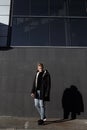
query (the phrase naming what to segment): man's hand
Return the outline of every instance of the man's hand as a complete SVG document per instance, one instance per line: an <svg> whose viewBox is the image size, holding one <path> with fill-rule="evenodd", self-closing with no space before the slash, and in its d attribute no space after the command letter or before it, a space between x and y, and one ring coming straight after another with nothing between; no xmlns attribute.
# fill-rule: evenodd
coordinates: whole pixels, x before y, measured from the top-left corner
<svg viewBox="0 0 87 130"><path fill-rule="evenodd" d="M33 97L35 97L34 93L31 93L31 97L35 98Z"/></svg>

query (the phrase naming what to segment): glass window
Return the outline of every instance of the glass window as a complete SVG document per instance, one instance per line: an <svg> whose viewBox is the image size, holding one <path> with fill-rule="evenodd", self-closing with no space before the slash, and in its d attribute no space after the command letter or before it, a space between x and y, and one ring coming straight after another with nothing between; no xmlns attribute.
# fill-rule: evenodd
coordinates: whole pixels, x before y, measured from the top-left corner
<svg viewBox="0 0 87 130"><path fill-rule="evenodd" d="M31 15L48 15L48 0L31 0Z"/></svg>
<svg viewBox="0 0 87 130"><path fill-rule="evenodd" d="M2 46L6 46L7 41L7 37L0 37L0 48Z"/></svg>
<svg viewBox="0 0 87 130"><path fill-rule="evenodd" d="M8 26L1 24L0 25L0 36L7 36L8 28Z"/></svg>
<svg viewBox="0 0 87 130"><path fill-rule="evenodd" d="M13 22L12 33L12 45L15 46L24 46L28 45L29 41L29 31L26 31L28 30L29 26L29 22L28 24L29 20L28 21L27 23L25 20L25 18L13 18ZM25 29L27 28L27 30Z"/></svg>
<svg viewBox="0 0 87 130"><path fill-rule="evenodd" d="M60 15L61 16L65 14L64 5L65 7L64 0L50 0L50 15L54 15L52 16L56 15Z"/></svg>
<svg viewBox="0 0 87 130"><path fill-rule="evenodd" d="M65 46L66 45L65 40L65 30L64 19L59 19L55 18L57 19L51 19L50 22L50 42L52 43L49 43L53 46Z"/></svg>
<svg viewBox="0 0 87 130"><path fill-rule="evenodd" d="M10 6L0 6L0 15L9 15L10 11Z"/></svg>
<svg viewBox="0 0 87 130"><path fill-rule="evenodd" d="M32 20L31 18L30 25L30 45L34 45L37 46L35 45L40 46L48 46L49 44L49 22L48 18L33 18Z"/></svg>
<svg viewBox="0 0 87 130"><path fill-rule="evenodd" d="M10 4L11 0L0 0L0 48L2 46L6 46L7 42L8 28L9 22L10 8Z"/></svg>
<svg viewBox="0 0 87 130"><path fill-rule="evenodd" d="M12 45L27 46L50 46L48 45L55 46L87 46L87 38L86 40L87 29L86 24L87 26L87 20L85 17L84 19L76 18L71 19L70 17L57 17L60 16L85 16L87 13L87 0L22 0L24 1L19 0L15 0L14 3L14 11L13 25L12 30L13 28L12 35ZM8 23L9 19L5 17L0 16L0 23L7 24L8 26ZM22 17L20 16L20 19L18 15L23 15ZM47 16L52 16L54 17L49 17ZM15 16L16 14L16 18Z"/></svg>
<svg viewBox="0 0 87 130"><path fill-rule="evenodd" d="M71 34L72 46L87 46L87 19L71 19Z"/></svg>
<svg viewBox="0 0 87 130"><path fill-rule="evenodd" d="M28 46L26 45L33 46L45 46L49 44L49 23L47 18L16 18L18 19L14 18L13 22L13 26L12 39L12 45L23 46Z"/></svg>
<svg viewBox="0 0 87 130"><path fill-rule="evenodd" d="M67 4L69 5L67 5L69 9L68 12L69 10L69 15L72 16L84 16L86 13L85 0L66 0L68 1Z"/></svg>
<svg viewBox="0 0 87 130"><path fill-rule="evenodd" d="M59 16L67 15L74 16L85 16L87 13L87 0L14 0L14 15L36 15L45 16L43 15L48 16L48 15Z"/></svg>
<svg viewBox="0 0 87 130"><path fill-rule="evenodd" d="M30 0L14 0L14 7L13 14L16 15L29 15L30 7Z"/></svg>

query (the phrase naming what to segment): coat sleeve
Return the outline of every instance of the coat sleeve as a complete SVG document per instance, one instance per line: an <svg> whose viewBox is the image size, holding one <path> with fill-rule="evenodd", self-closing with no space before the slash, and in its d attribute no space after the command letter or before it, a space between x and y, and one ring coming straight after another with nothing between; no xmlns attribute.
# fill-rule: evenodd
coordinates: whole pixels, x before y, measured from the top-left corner
<svg viewBox="0 0 87 130"><path fill-rule="evenodd" d="M35 83L36 75L33 82L32 90L31 88L31 93L35 93Z"/></svg>
<svg viewBox="0 0 87 130"><path fill-rule="evenodd" d="M46 78L46 87L45 96L50 96L51 83L51 78L49 73Z"/></svg>

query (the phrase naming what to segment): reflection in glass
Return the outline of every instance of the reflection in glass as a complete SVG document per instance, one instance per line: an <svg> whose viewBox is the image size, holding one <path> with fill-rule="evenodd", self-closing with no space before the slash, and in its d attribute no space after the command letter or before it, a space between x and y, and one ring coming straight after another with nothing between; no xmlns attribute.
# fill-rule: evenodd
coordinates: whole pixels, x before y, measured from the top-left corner
<svg viewBox="0 0 87 130"><path fill-rule="evenodd" d="M9 24L9 16L0 16L0 23L7 25Z"/></svg>
<svg viewBox="0 0 87 130"><path fill-rule="evenodd" d="M0 6L0 15L9 15L10 11L10 6Z"/></svg>
<svg viewBox="0 0 87 130"><path fill-rule="evenodd" d="M14 18L13 23L14 27L13 25L12 41L12 45L23 46L28 46L26 45L35 46L45 46L47 45L48 47L49 41L49 22L47 18L31 18L33 19L29 18Z"/></svg>
<svg viewBox="0 0 87 130"><path fill-rule="evenodd" d="M27 0L23 1L19 0L15 0L14 3L13 30L12 41L12 45L18 45L27 46L25 45L34 46L87 46L86 42L87 40L86 36L87 30L87 26L86 28L87 22L86 17L83 16L85 16L87 15L87 0ZM80 19L83 17L85 18L84 19ZM3 23L6 23L6 21L4 20L5 22ZM21 7L20 5L21 2ZM76 20L75 18L76 16Z"/></svg>
<svg viewBox="0 0 87 130"><path fill-rule="evenodd" d="M0 0L0 5L10 5L10 1L12 0Z"/></svg>
<svg viewBox="0 0 87 130"><path fill-rule="evenodd" d="M36 16L49 16L47 15L56 16L68 16L66 15L71 16L83 16L87 15L87 0L15 0L14 3L14 15L28 15L33 16L31 15ZM20 5L21 2L21 7Z"/></svg>

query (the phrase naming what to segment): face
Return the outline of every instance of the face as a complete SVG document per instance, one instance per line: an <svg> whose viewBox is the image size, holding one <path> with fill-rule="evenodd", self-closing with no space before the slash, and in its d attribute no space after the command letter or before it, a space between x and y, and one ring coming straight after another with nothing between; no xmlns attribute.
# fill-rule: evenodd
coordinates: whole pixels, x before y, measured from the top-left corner
<svg viewBox="0 0 87 130"><path fill-rule="evenodd" d="M44 69L40 66L37 67L37 68L39 72L42 72L43 70Z"/></svg>

